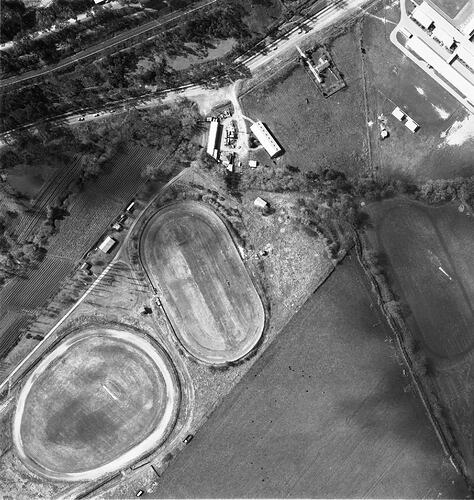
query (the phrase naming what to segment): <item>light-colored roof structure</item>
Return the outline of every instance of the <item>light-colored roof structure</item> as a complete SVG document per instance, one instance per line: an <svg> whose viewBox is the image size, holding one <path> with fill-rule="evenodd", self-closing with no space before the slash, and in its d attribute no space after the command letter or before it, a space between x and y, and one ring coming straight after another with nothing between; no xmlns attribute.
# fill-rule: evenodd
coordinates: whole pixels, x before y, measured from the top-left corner
<svg viewBox="0 0 474 500"><path fill-rule="evenodd" d="M406 47L415 53L428 64L451 85L457 89L457 91L464 95L466 98L471 99L474 94L474 84L467 80L435 52L424 42L419 38L414 36L409 40L407 42Z"/></svg>
<svg viewBox="0 0 474 500"><path fill-rule="evenodd" d="M114 247L117 242L117 241L109 236L107 236L99 246L99 248L102 252L107 253Z"/></svg>
<svg viewBox="0 0 474 500"><path fill-rule="evenodd" d="M460 45L456 51L456 55L461 59L474 71L474 44L472 44L472 50L469 50L470 46L469 48L466 43L462 45ZM473 81L474 79L474 73L473 75Z"/></svg>
<svg viewBox="0 0 474 500"><path fill-rule="evenodd" d="M412 118L408 117L407 118L405 125L410 131L414 133L415 132L418 130L419 126Z"/></svg>
<svg viewBox="0 0 474 500"><path fill-rule="evenodd" d="M392 115L400 121L401 121L404 119L405 115L405 113L398 107L397 107L392 111Z"/></svg>
<svg viewBox="0 0 474 500"><path fill-rule="evenodd" d="M249 160L249 167L254 168L255 168L259 165L258 164L257 160Z"/></svg>
<svg viewBox="0 0 474 500"><path fill-rule="evenodd" d="M219 123L216 119L210 122L210 124L207 147L207 153L212 156L213 156L214 151L216 148L217 137L218 133Z"/></svg>
<svg viewBox="0 0 474 500"><path fill-rule="evenodd" d="M433 20L426 10L426 3L424 2L415 8L411 13L411 17L419 23L423 28L428 29L433 24Z"/></svg>
<svg viewBox="0 0 474 500"><path fill-rule="evenodd" d="M250 129L254 134L257 139L262 145L269 155L272 157L276 156L277 154L281 152L281 148L276 141L266 126L260 121L251 125Z"/></svg>
<svg viewBox="0 0 474 500"><path fill-rule="evenodd" d="M449 33L442 28L436 25L432 33L433 37L434 37L442 43L445 47L450 48L454 45L455 41L455 40L451 33Z"/></svg>
<svg viewBox="0 0 474 500"><path fill-rule="evenodd" d="M474 15L461 29L462 33L469 38L474 34Z"/></svg>
<svg viewBox="0 0 474 500"><path fill-rule="evenodd" d="M411 32L406 28L405 27L401 27L400 29L399 27L399 32L403 35L408 39L412 37L413 36Z"/></svg>
<svg viewBox="0 0 474 500"><path fill-rule="evenodd" d="M268 204L269 203L260 197L257 197L254 201L254 205L260 208L266 208Z"/></svg>

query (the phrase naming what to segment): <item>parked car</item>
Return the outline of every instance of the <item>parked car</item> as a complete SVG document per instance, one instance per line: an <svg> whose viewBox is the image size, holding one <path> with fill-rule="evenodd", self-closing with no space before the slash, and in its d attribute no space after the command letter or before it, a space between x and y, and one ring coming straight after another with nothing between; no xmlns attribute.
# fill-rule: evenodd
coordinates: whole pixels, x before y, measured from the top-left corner
<svg viewBox="0 0 474 500"><path fill-rule="evenodd" d="M193 434L190 434L186 436L183 441L184 444L189 444L192 440L194 436Z"/></svg>

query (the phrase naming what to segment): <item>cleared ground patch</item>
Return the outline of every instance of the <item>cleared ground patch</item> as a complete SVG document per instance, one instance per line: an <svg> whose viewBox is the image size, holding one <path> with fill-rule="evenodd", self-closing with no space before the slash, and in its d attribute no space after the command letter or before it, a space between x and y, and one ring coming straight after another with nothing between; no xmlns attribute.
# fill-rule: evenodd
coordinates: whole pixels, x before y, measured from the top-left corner
<svg viewBox="0 0 474 500"><path fill-rule="evenodd" d="M149 339L130 331L96 326L68 337L38 365L26 382L19 396L14 420L13 437L17 453L27 466L37 474L59 480L89 480L125 466L145 453L157 447L164 441L174 425L179 403L179 387L174 369L165 352Z"/></svg>
<svg viewBox="0 0 474 500"><path fill-rule="evenodd" d="M325 284L317 290L199 431L194 439L169 467L151 496L155 498L369 498L463 498L467 492L462 480L446 460L420 403L411 392L403 390L410 381L403 377L392 347L384 341L390 330L377 313L377 307L357 263L353 260L339 266Z"/></svg>
<svg viewBox="0 0 474 500"><path fill-rule="evenodd" d="M437 356L449 358L466 353L471 350L474 344L473 324L474 290L474 224L469 218L456 212L454 208L432 209L411 203L387 203L382 217L378 218L376 228L380 247L387 255L397 287L411 312L418 331L428 349ZM448 274L450 278L441 271L440 267Z"/></svg>
<svg viewBox="0 0 474 500"><path fill-rule="evenodd" d="M182 202L164 207L151 219L144 230L141 240L141 253L144 266L157 287L162 290L163 303L177 335L184 348L197 359L211 363L222 363L239 359L253 348L261 336L264 325L264 309L259 296L241 259L236 247L224 223L212 210L196 202Z"/></svg>

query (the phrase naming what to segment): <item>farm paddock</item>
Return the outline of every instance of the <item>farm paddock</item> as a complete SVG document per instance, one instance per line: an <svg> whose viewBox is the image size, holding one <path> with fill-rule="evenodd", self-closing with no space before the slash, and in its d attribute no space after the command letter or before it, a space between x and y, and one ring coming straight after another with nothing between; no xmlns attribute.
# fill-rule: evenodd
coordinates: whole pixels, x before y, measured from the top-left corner
<svg viewBox="0 0 474 500"><path fill-rule="evenodd" d="M467 495L465 484L446 459L418 399L403 387L409 384L395 358L393 347L385 340L391 333L379 313L364 276L353 256L347 259L309 299L268 348L196 435L192 445L181 453L162 476L152 495L157 498L283 498L461 498Z"/></svg>
<svg viewBox="0 0 474 500"><path fill-rule="evenodd" d="M182 202L166 206L151 218L142 234L140 252L143 264L155 286L162 294L162 302L180 342L192 356L206 363L218 364L237 360L249 352L257 343L263 331L265 317L263 305L229 232L221 219L209 208L196 202Z"/></svg>
<svg viewBox="0 0 474 500"><path fill-rule="evenodd" d="M392 44L389 37L400 17L398 2L393 3L380 3L379 7L363 18L361 33L364 50L364 63L366 75L370 130L372 148L373 164L379 168L381 176L403 178L417 181L438 178L450 178L474 175L474 168L472 160L474 153L474 142L453 136L453 132L463 125L467 127L466 118L469 114L454 98ZM414 134L402 123L390 114L397 105L420 125L420 129ZM381 141L379 121L381 115L385 118L390 137Z"/></svg>
<svg viewBox="0 0 474 500"><path fill-rule="evenodd" d="M461 213L453 206L430 207L401 198L377 203L368 206L374 228L368 232L374 250L384 255L384 264L392 289L400 298L405 321L412 336L421 342L421 351L427 358L427 372L422 376L431 389L434 404L440 406L444 427L454 434L455 444L461 454L467 476L474 482L474 424L472 418L474 411L474 358L473 304L474 296L474 222L471 217ZM440 266L451 278L446 276L439 268Z"/></svg>
<svg viewBox="0 0 474 500"><path fill-rule="evenodd" d="M357 37L354 30L334 40L329 48L333 61L343 75L348 87L325 99L312 79L305 70L302 64L295 63L286 70L242 95L241 102L244 114L255 120L260 120L267 124L285 150L284 156L277 161L286 163L305 171L331 167L345 172L350 175L356 175L368 169L367 144L364 107L364 98L359 55L360 51ZM270 161L267 155L266 164Z"/></svg>
<svg viewBox="0 0 474 500"><path fill-rule="evenodd" d="M13 423L13 440L17 454L28 468L38 475L52 479L69 481L90 480L123 467L160 445L171 431L177 416L180 398L179 382L173 366L166 353L152 340L135 332L117 327L101 327L92 325L67 337L37 365L25 383L19 395Z"/></svg>

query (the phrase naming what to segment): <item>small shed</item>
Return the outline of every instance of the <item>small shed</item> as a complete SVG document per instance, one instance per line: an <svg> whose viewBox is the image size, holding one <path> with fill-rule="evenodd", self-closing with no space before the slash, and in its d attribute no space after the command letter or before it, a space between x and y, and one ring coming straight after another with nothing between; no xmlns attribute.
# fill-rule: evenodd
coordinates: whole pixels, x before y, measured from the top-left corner
<svg viewBox="0 0 474 500"><path fill-rule="evenodd" d="M133 201L126 207L126 211L129 212L133 212L133 211L135 207L135 201Z"/></svg>
<svg viewBox="0 0 474 500"><path fill-rule="evenodd" d="M405 126L413 133L415 133L419 128L419 126L412 118L408 117L406 123L405 121Z"/></svg>
<svg viewBox="0 0 474 500"><path fill-rule="evenodd" d="M249 167L254 168L256 168L258 165L258 161L256 160L250 160L249 163Z"/></svg>
<svg viewBox="0 0 474 500"><path fill-rule="evenodd" d="M109 236L107 236L98 247L103 253L109 253L114 246L116 245L117 241Z"/></svg>
<svg viewBox="0 0 474 500"><path fill-rule="evenodd" d="M268 207L268 202L261 198L262 197L257 197L254 201L254 206L258 207L263 209Z"/></svg>
<svg viewBox="0 0 474 500"><path fill-rule="evenodd" d="M83 262L80 267L80 270L87 274L90 274L91 264L87 262Z"/></svg>
<svg viewBox="0 0 474 500"><path fill-rule="evenodd" d="M413 36L411 32L406 29L405 27L401 27L399 30L399 31L406 39L410 39Z"/></svg>
<svg viewBox="0 0 474 500"><path fill-rule="evenodd" d="M402 121L405 117L405 113L398 107L397 107L392 111L392 115L400 121Z"/></svg>

